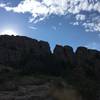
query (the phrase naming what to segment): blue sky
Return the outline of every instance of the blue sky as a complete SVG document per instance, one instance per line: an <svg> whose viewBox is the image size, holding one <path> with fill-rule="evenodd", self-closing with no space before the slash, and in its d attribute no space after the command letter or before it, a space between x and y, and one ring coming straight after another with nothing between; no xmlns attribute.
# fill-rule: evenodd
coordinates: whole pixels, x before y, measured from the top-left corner
<svg viewBox="0 0 100 100"><path fill-rule="evenodd" d="M40 40L44 40L49 42L51 47L54 48L55 45L58 44L65 45L69 45L73 47L75 49L79 46L86 46L86 47L100 50L100 44L99 46L100 40L100 1L98 0L0 0L0 33L2 34L7 30L12 30L17 33L15 34L27 36L33 38Z"/></svg>

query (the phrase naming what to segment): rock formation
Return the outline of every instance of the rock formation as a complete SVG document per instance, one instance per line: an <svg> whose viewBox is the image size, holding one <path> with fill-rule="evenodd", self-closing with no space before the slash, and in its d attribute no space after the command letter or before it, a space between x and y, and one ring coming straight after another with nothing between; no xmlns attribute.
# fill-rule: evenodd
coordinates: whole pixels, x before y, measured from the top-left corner
<svg viewBox="0 0 100 100"><path fill-rule="evenodd" d="M53 75L60 76L67 79L71 84L76 86L82 93L85 98L85 100L99 100L97 96L96 96L99 90L100 92L100 85L99 87L100 81L100 76L99 78L100 72L100 51L94 50L89 49L84 47L78 47L75 53L72 48L73 47L67 46L56 45L55 49L54 50L52 54L48 42L42 41L40 41L23 36L13 36L3 35L1 36L0 37L0 65L5 66L9 66L7 67L1 68L0 73L2 73L2 68L4 72L8 72L16 70L19 70L19 72L24 73L38 73L49 75ZM93 97L92 98L92 99L89 98ZM8 67L10 66L11 68Z"/></svg>
<svg viewBox="0 0 100 100"><path fill-rule="evenodd" d="M64 46L64 47L60 45L56 45L55 49L54 50L54 55L58 58L66 62L68 62L72 64L73 64L75 59L73 58L75 58L74 55L73 48L69 46Z"/></svg>

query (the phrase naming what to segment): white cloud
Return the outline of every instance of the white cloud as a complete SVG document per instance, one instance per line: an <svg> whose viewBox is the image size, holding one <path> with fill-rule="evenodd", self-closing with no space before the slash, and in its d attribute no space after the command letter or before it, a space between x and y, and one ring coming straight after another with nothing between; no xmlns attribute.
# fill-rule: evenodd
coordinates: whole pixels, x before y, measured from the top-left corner
<svg viewBox="0 0 100 100"><path fill-rule="evenodd" d="M100 50L100 46L99 43L93 42L88 44L84 47L86 47L92 49L96 49Z"/></svg>
<svg viewBox="0 0 100 100"><path fill-rule="evenodd" d="M1 7L5 8L7 11L11 11L19 13L24 13L28 12L31 13L34 18L42 16L45 17L48 15L52 14L56 14L65 15L67 13L71 13L76 14L80 12L81 11L88 11L95 10L99 12L98 8L100 8L100 2L98 2L95 4L91 3L93 4L89 3L89 0L42 0L42 2L40 2L36 0L23 0L25 1L21 1L16 7L4 6L0 6Z"/></svg>
<svg viewBox="0 0 100 100"><path fill-rule="evenodd" d="M100 34L98 34L99 40L100 38Z"/></svg>
<svg viewBox="0 0 100 100"><path fill-rule="evenodd" d="M84 28L85 26L86 31L91 31L92 32L96 31L100 31L100 23L91 22L89 23L83 23Z"/></svg>
<svg viewBox="0 0 100 100"><path fill-rule="evenodd" d="M79 25L79 22L71 22L73 23L69 23L75 26Z"/></svg>
<svg viewBox="0 0 100 100"><path fill-rule="evenodd" d="M95 12L95 11L99 13L100 15L100 1L98 0L41 0L41 3L40 0L22 0L18 5L14 7L10 6L7 5L9 4L0 4L0 7L6 9L4 10L11 11L17 13L30 13L31 15L29 19L29 22L33 22L36 23L43 20L53 14L56 15L64 15L71 14L77 16L75 17L78 22L82 21L86 21L88 16L84 14L81 14L82 11L91 12L91 11ZM93 22L94 17L92 17L92 22L89 18L88 20L90 20L90 22L85 24L85 26L83 22L83 25L86 29L86 27L90 27L89 29L93 30L94 31L100 31L100 22L96 23L95 22L94 20ZM89 24L93 23L94 25L92 26ZM99 19L95 20L98 21L98 20Z"/></svg>
<svg viewBox="0 0 100 100"><path fill-rule="evenodd" d="M52 26L53 31L54 30L57 30L57 27L56 26Z"/></svg>
<svg viewBox="0 0 100 100"><path fill-rule="evenodd" d="M76 16L76 20L79 20L84 21L85 19L85 15L81 14L77 14Z"/></svg>
<svg viewBox="0 0 100 100"><path fill-rule="evenodd" d="M2 7L2 8L6 6L7 5L2 3L1 2L0 7Z"/></svg>
<svg viewBox="0 0 100 100"><path fill-rule="evenodd" d="M37 27L29 26L29 28L33 30L37 30Z"/></svg>
<svg viewBox="0 0 100 100"><path fill-rule="evenodd" d="M62 26L62 23L60 22L57 24L60 26Z"/></svg>

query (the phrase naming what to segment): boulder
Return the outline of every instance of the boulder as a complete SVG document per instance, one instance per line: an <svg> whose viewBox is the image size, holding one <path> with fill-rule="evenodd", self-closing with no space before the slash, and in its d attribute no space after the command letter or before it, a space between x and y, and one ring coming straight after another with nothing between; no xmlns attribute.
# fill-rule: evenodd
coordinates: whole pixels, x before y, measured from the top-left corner
<svg viewBox="0 0 100 100"><path fill-rule="evenodd" d="M74 55L73 48L69 46L65 46L57 45L56 46L54 50L54 55L59 58L66 62L71 63L69 64L73 64L75 59Z"/></svg>
<svg viewBox="0 0 100 100"><path fill-rule="evenodd" d="M65 58L64 50L63 46L59 45L55 45L57 46L54 48L53 54L57 57L64 60L65 62L66 60L66 56Z"/></svg>
<svg viewBox="0 0 100 100"><path fill-rule="evenodd" d="M51 52L50 47L48 42L43 41L39 41L39 49L42 55L46 55L51 54Z"/></svg>
<svg viewBox="0 0 100 100"><path fill-rule="evenodd" d="M84 47L78 47L75 53L75 55L77 62L77 66L85 66L87 57L88 55L88 49Z"/></svg>
<svg viewBox="0 0 100 100"><path fill-rule="evenodd" d="M64 53L67 59L67 63L68 62L73 65L74 63L75 65L75 57L74 52L72 47L68 46L64 46Z"/></svg>
<svg viewBox="0 0 100 100"><path fill-rule="evenodd" d="M0 64L8 65L13 66L19 66L20 63L23 59L30 58L30 55L32 59L33 57L35 60L34 55L38 57L39 57L39 55L43 56L46 55L44 56L51 54L50 47L48 43L49 42L42 41L38 41L34 39L28 38L24 36L12 36L4 35L0 36Z"/></svg>

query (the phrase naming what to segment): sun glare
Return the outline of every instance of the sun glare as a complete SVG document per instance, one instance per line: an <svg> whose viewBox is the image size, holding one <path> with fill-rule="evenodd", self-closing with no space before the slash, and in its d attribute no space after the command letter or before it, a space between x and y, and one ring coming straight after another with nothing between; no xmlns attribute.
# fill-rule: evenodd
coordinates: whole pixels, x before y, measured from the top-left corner
<svg viewBox="0 0 100 100"><path fill-rule="evenodd" d="M14 31L9 29L7 30L3 30L5 31L1 32L1 35L15 35L16 37L17 33Z"/></svg>

